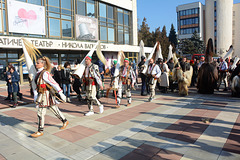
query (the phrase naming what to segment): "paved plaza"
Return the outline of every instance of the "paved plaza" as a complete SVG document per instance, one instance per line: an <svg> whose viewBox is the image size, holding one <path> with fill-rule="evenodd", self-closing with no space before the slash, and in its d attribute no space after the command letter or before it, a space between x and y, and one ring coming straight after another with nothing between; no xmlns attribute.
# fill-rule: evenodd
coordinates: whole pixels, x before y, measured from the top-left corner
<svg viewBox="0 0 240 160"><path fill-rule="evenodd" d="M105 107L105 112L101 115L97 106L94 107L95 115L88 117L83 116L88 110L86 102L79 102L74 94L72 96L72 103L61 104L60 108L70 123L65 130L59 130L62 124L49 110L47 111L44 135L38 138L32 138L28 136L37 130L37 110L32 102L32 98L30 95L28 85L22 85L21 90L24 94L24 98L22 104L16 108L10 108L7 101L3 100L7 94L4 86L0 90L0 159L6 159L17 160L22 159L26 160L51 159L77 159L106 160L114 159L129 160L165 159L174 160L188 160L192 159L197 160L226 160L240 159L240 117L239 112L240 108L239 99L230 97L230 92L217 92L213 95L205 95L197 94L196 89L190 88L189 96L181 97L176 93L172 93L160 94L157 90L157 95L152 102L147 102L148 96L139 96L139 90L133 91L133 102L131 107L126 107L126 100L124 99L119 109L114 109L115 101L111 93L109 98L100 98ZM209 120L209 123L204 123L203 120Z"/></svg>

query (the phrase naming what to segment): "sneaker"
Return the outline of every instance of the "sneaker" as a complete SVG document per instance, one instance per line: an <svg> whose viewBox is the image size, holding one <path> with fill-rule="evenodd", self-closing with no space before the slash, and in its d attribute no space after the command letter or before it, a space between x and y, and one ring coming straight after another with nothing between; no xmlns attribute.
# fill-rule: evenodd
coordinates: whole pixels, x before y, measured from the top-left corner
<svg viewBox="0 0 240 160"><path fill-rule="evenodd" d="M99 112L100 114L104 112L104 110L103 105L100 105L99 107L100 111Z"/></svg>
<svg viewBox="0 0 240 160"><path fill-rule="evenodd" d="M63 123L63 126L59 129L65 129L69 123L69 121L67 121Z"/></svg>
<svg viewBox="0 0 240 160"><path fill-rule="evenodd" d="M19 105L16 103L15 104L14 103L12 107L15 108Z"/></svg>
<svg viewBox="0 0 240 160"><path fill-rule="evenodd" d="M36 138L43 135L43 132L36 132L30 135L33 137Z"/></svg>
<svg viewBox="0 0 240 160"><path fill-rule="evenodd" d="M148 100L150 102L154 99L150 97Z"/></svg>
<svg viewBox="0 0 240 160"><path fill-rule="evenodd" d="M85 116L89 116L94 115L94 112L93 111L89 111L89 112L85 114Z"/></svg>
<svg viewBox="0 0 240 160"><path fill-rule="evenodd" d="M71 103L71 102L70 98L67 98L67 102L70 103Z"/></svg>
<svg viewBox="0 0 240 160"><path fill-rule="evenodd" d="M128 102L127 107L130 107L131 105L131 103L129 103Z"/></svg>

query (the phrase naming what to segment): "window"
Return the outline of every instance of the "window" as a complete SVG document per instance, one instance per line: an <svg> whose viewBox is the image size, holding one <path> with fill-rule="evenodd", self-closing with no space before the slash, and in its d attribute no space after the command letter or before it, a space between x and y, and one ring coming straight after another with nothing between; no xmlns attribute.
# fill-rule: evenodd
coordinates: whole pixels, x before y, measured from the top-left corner
<svg viewBox="0 0 240 160"><path fill-rule="evenodd" d="M125 43L123 44L129 44L129 32L127 31L125 31L124 38Z"/></svg>
<svg viewBox="0 0 240 160"><path fill-rule="evenodd" d="M77 3L77 14L82 15L86 16L85 15L86 13L86 8L85 10L86 6L85 8L85 2L78 0Z"/></svg>
<svg viewBox="0 0 240 160"><path fill-rule="evenodd" d="M104 41L107 41L107 28L102 26L100 26L100 39Z"/></svg>
<svg viewBox="0 0 240 160"><path fill-rule="evenodd" d="M123 30L122 29L118 29L118 43L120 44L124 44L123 41Z"/></svg>
<svg viewBox="0 0 240 160"><path fill-rule="evenodd" d="M108 13L108 18L110 19L114 19L113 14L113 7L112 6L108 6L107 8L108 10L107 15Z"/></svg>
<svg viewBox="0 0 240 160"><path fill-rule="evenodd" d="M114 28L108 28L108 41L113 42L115 41L115 39L114 32L115 34Z"/></svg>
<svg viewBox="0 0 240 160"><path fill-rule="evenodd" d="M99 3L99 16L100 34L100 40L104 42L114 43L115 41L115 35L114 12L113 7L109 5L103 3Z"/></svg>
<svg viewBox="0 0 240 160"><path fill-rule="evenodd" d="M3 31L2 18L2 13L0 9L0 32L4 32Z"/></svg>
<svg viewBox="0 0 240 160"><path fill-rule="evenodd" d="M129 14L127 13L128 14L124 14L124 24L125 26L129 26Z"/></svg>
<svg viewBox="0 0 240 160"><path fill-rule="evenodd" d="M48 5L57 7L61 7L60 6L59 0L48 0Z"/></svg>
<svg viewBox="0 0 240 160"><path fill-rule="evenodd" d="M42 5L42 0L28 0L28 4L29 3L37 5Z"/></svg>
<svg viewBox="0 0 240 160"><path fill-rule="evenodd" d="M4 32L7 32L6 21L6 15L5 10L1 11L3 12L3 20L4 28Z"/></svg>
<svg viewBox="0 0 240 160"><path fill-rule="evenodd" d="M59 36L60 36L60 20L58 19L49 18L49 35L52 36L56 36L54 37Z"/></svg>
<svg viewBox="0 0 240 160"><path fill-rule="evenodd" d="M87 16L91 17L95 17L95 5L92 3L87 3Z"/></svg>
<svg viewBox="0 0 240 160"><path fill-rule="evenodd" d="M106 19L107 15L107 10L106 7L107 9L106 4L100 3L99 3L99 16L101 17L105 17Z"/></svg>
<svg viewBox="0 0 240 160"><path fill-rule="evenodd" d="M195 14L199 14L199 8L195 8Z"/></svg>
<svg viewBox="0 0 240 160"><path fill-rule="evenodd" d="M77 0L76 9L76 13L80 15L92 17L95 17L95 1L91 0Z"/></svg>
<svg viewBox="0 0 240 160"><path fill-rule="evenodd" d="M118 13L118 24L123 24L123 13L119 12Z"/></svg>
<svg viewBox="0 0 240 160"><path fill-rule="evenodd" d="M61 0L61 8L64 9L62 8L66 9L71 10L71 0Z"/></svg>
<svg viewBox="0 0 240 160"><path fill-rule="evenodd" d="M65 37L72 37L72 23L73 22L69 21L62 20L62 36Z"/></svg>
<svg viewBox="0 0 240 160"><path fill-rule="evenodd" d="M182 11L179 12L180 16L182 16Z"/></svg>

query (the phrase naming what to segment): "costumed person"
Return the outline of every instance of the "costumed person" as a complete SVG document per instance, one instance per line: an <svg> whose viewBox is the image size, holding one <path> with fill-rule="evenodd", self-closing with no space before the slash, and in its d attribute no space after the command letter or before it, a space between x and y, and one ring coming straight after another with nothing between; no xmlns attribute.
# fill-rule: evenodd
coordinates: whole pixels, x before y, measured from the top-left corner
<svg viewBox="0 0 240 160"><path fill-rule="evenodd" d="M89 112L85 114L85 116L89 116L94 114L93 107L93 103L96 103L98 106L100 111L99 112L99 113L103 113L104 109L102 104L99 101L96 96L97 96L98 84L100 88L100 90L103 90L103 86L100 73L99 74L99 70L98 65L93 64L91 61L92 61L92 57L90 56L86 56L85 61L86 67L83 74L83 81L86 91L87 101L89 109Z"/></svg>
<svg viewBox="0 0 240 160"><path fill-rule="evenodd" d="M110 87L112 88L114 84L113 83L115 78L114 75L117 63L117 60L114 60L113 62L113 66L111 67L110 74L111 72L110 76L111 78ZM114 89L113 92L113 96L115 96L114 93Z"/></svg>
<svg viewBox="0 0 240 160"><path fill-rule="evenodd" d="M38 108L37 117L38 115L38 131L30 135L35 138L43 135L44 124L46 111L48 107L51 111L52 111L54 115L62 121L63 125L60 129L65 129L69 123L57 106L56 105L56 104L60 103L56 101L56 95L59 95L59 100L66 102L66 97L63 93L61 88L60 87L52 77L50 74L51 66L50 60L46 57L38 58L40 59L36 60L36 56L41 54L39 50L29 42L26 40L22 38L22 42L23 50L24 53L18 61L23 61L25 60L34 94L34 101L36 104L36 108ZM33 63L33 59L36 63L36 68L38 69L37 73Z"/></svg>
<svg viewBox="0 0 240 160"><path fill-rule="evenodd" d="M165 58L163 59L162 68L160 68L162 72L161 76L160 77L160 85L163 89L162 90L163 93L166 93L167 91L168 86L169 88L169 71L170 71L167 64L167 59Z"/></svg>
<svg viewBox="0 0 240 160"><path fill-rule="evenodd" d="M227 91L228 86L227 77L228 65L226 61L223 61L225 60L221 57L220 57L219 72L219 80L217 88L218 91L223 80L224 82L225 87L223 91Z"/></svg>
<svg viewBox="0 0 240 160"><path fill-rule="evenodd" d="M173 93L174 89L173 81L172 77L172 73L174 66L173 58L171 58L168 62L167 64L169 69L170 69L169 78L169 88Z"/></svg>
<svg viewBox="0 0 240 160"><path fill-rule="evenodd" d="M239 58L236 57L235 60L236 65L235 63L236 67L237 66L234 70L231 77L233 77L232 80L231 86L232 94L233 97L240 97L240 63Z"/></svg>
<svg viewBox="0 0 240 160"><path fill-rule="evenodd" d="M173 69L173 73L172 77L174 81L177 81L179 89L179 94L182 96L187 96L188 94L188 86L190 86L193 72L193 70L192 66L188 65L189 64L183 61L185 61L184 58L180 65L176 57L176 55L174 55L174 63L176 68ZM189 67L189 71L188 69Z"/></svg>
<svg viewBox="0 0 240 160"><path fill-rule="evenodd" d="M150 96L148 100L150 102L154 99L155 95L155 89L157 81L160 77L161 75L161 71L158 65L155 64L153 59L150 59L147 71L148 78L150 90Z"/></svg>
<svg viewBox="0 0 240 160"><path fill-rule="evenodd" d="M145 92L146 86L146 78L147 78L145 74L143 73L142 73L144 69L144 66L146 59L143 55L141 58L141 60L138 65L140 77L141 77L142 86L141 89L141 96L145 96L148 94Z"/></svg>
<svg viewBox="0 0 240 160"><path fill-rule="evenodd" d="M129 107L130 106L132 101L131 94L131 89L133 88L136 81L136 77L132 67L129 64L129 60L130 59L126 58L124 60L124 65L120 67L119 78L118 90L117 99L117 104L116 108L118 108L120 107L121 97L122 99L122 94L123 90L125 90L127 99L127 107Z"/></svg>
<svg viewBox="0 0 240 160"><path fill-rule="evenodd" d="M65 129L69 123L62 113L56 105L57 103L56 98L53 93L53 89L58 92L58 93L62 99L62 100L66 101L66 97L63 93L62 90L59 85L52 77L49 72L51 68L51 64L49 59L47 57L43 57L38 59L36 65L37 71L38 69L37 74L35 77L35 84L36 82L38 88L34 89L34 100L38 106L38 111L37 116L38 114L38 131L30 135L33 137L38 137L43 135L44 124L47 107L51 110L54 115L62 121L63 125L60 129Z"/></svg>
<svg viewBox="0 0 240 160"><path fill-rule="evenodd" d="M207 50L206 48L205 57L205 61L201 66L198 73L198 79L197 84L198 92L202 94L212 94L214 93L214 89L217 87L218 73L217 68L212 62L212 56L214 55L213 48L213 43L211 37L208 41Z"/></svg>

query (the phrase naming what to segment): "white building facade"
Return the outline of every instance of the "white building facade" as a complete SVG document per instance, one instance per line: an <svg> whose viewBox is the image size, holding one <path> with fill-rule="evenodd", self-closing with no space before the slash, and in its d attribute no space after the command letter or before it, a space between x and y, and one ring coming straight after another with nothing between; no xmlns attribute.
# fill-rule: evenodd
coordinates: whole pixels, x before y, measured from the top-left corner
<svg viewBox="0 0 240 160"><path fill-rule="evenodd" d="M100 40L102 45L102 50L104 55L108 61L108 67L111 66L112 59L116 59L118 51L122 50L130 60L137 60L137 56L139 51L138 43L137 16L137 4L136 0L0 0L0 75L1 75L8 63L13 63L19 71L23 70L24 79L27 79L27 72L24 72L24 66L16 61L23 52L21 48L21 36L32 42L42 53L50 58L55 66L62 65L68 60L73 65L77 59L82 59L98 40ZM145 51L149 53L151 49L146 47ZM4 76L0 76L0 80L4 80ZM94 56L93 58L95 62L98 58Z"/></svg>

